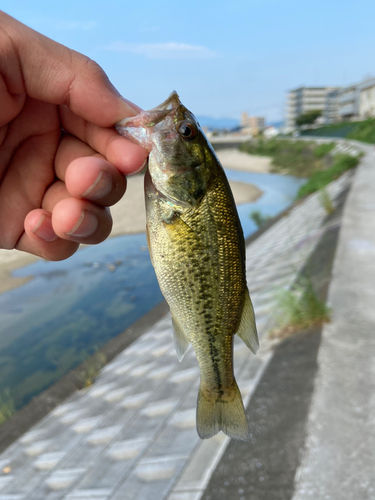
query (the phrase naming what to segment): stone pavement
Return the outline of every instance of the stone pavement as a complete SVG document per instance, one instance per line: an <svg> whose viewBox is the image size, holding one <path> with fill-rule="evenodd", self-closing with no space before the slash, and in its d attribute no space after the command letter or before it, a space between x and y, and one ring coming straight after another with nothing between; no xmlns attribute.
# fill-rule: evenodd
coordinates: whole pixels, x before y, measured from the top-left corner
<svg viewBox="0 0 375 500"><path fill-rule="evenodd" d="M180 364L174 351L170 315L162 319L105 367L92 387L74 394L0 455L0 500L123 500L130 499L149 500L198 500L202 495L212 473L230 441L222 433L207 441L200 440L195 430L195 412L199 378L198 366L191 347ZM305 262L316 246L324 230L322 225L326 215L317 195L313 195L292 210L247 247L247 279L256 314L262 346L257 356L252 355L239 338L235 342L235 372L245 403L251 405L251 397L273 354L264 336L274 323L273 313L277 304L277 292L291 286ZM350 181L350 174L346 174L329 186L330 197L334 200Z"/></svg>

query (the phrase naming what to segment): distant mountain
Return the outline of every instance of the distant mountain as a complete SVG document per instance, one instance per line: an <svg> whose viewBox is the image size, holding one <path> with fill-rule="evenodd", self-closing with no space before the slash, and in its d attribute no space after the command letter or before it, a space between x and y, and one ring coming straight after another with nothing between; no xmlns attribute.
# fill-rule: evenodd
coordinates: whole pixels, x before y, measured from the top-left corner
<svg viewBox="0 0 375 500"><path fill-rule="evenodd" d="M274 122L268 122L267 121L266 126L274 126L275 128L279 128L283 125L283 121L276 121Z"/></svg>
<svg viewBox="0 0 375 500"><path fill-rule="evenodd" d="M202 127L206 127L212 130L224 130L222 129L231 130L240 127L240 123L239 119L225 118L215 118L207 116L197 116L196 118ZM280 128L284 121L275 121L273 122L266 122L266 126L273 126L276 128Z"/></svg>
<svg viewBox="0 0 375 500"><path fill-rule="evenodd" d="M202 127L206 127L210 129L227 129L229 130L239 126L239 120L230 118L216 118L205 116L196 116L197 120Z"/></svg>

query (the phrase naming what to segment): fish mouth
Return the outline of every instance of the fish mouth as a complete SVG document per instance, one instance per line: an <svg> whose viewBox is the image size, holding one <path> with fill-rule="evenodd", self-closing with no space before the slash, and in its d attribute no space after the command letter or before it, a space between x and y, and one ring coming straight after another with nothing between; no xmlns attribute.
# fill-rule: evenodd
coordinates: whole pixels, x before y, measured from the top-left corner
<svg viewBox="0 0 375 500"><path fill-rule="evenodd" d="M172 91L168 98L161 104L150 111L156 110L155 111L159 110L162 111L170 111L175 109L182 104L176 91Z"/></svg>
<svg viewBox="0 0 375 500"><path fill-rule="evenodd" d="M139 114L135 116L126 118L117 123L116 126L117 131L121 134L121 128L130 127L152 127L161 122L172 111L176 110L182 104L176 91L173 91L169 96L163 103L148 111L143 111Z"/></svg>
<svg viewBox="0 0 375 500"><path fill-rule="evenodd" d="M183 106L176 91L173 91L163 103L148 111L143 111L139 114L135 116L126 118L117 123L115 127L118 133L126 138L131 140L144 147L147 149L151 148L150 136L155 126L162 122L169 114L174 121L174 118L181 106Z"/></svg>

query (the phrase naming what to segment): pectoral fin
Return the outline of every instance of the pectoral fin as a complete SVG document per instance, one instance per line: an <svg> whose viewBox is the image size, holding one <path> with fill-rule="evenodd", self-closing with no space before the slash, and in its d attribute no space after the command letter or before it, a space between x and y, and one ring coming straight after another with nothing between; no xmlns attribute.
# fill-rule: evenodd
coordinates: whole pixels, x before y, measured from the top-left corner
<svg viewBox="0 0 375 500"><path fill-rule="evenodd" d="M176 352L179 360L181 362L189 346L189 341L186 335L173 315L172 316L172 321L174 332L174 339Z"/></svg>
<svg viewBox="0 0 375 500"><path fill-rule="evenodd" d="M150 237L148 227L146 223L146 231L147 243L149 251L150 258L152 266L155 267L153 261L151 246L150 241Z"/></svg>
<svg viewBox="0 0 375 500"><path fill-rule="evenodd" d="M253 308L249 294L248 290L246 290L244 304L240 324L238 329L237 334L244 342L249 349L255 354L258 351L259 343L255 321L255 317Z"/></svg>

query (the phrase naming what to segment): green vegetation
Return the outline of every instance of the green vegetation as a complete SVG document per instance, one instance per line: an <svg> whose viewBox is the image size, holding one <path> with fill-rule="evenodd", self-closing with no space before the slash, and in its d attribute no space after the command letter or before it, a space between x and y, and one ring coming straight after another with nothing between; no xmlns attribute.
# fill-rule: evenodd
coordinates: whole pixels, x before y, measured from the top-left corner
<svg viewBox="0 0 375 500"><path fill-rule="evenodd" d="M325 170L314 173L306 183L299 190L297 194L297 199L298 199L320 190L337 178L346 171L356 166L359 161L359 157L355 157L347 155L336 155L332 166Z"/></svg>
<svg viewBox="0 0 375 500"><path fill-rule="evenodd" d="M309 177L316 172L327 169L332 163L332 157L329 153L335 147L335 143L330 143L318 145L312 141L299 141L270 139L272 140L265 140L253 141L245 143L240 146L240 150L251 154L268 156L272 157L272 171L276 173L282 173L292 175L296 177Z"/></svg>
<svg viewBox="0 0 375 500"><path fill-rule="evenodd" d="M80 378L82 382L82 387L87 387L91 386L99 374L100 370L104 367L107 361L105 354L100 352L97 352L84 362L82 366L82 370L80 374Z"/></svg>
<svg viewBox="0 0 375 500"><path fill-rule="evenodd" d="M251 154L268 156L272 157L272 171L274 172L292 175L296 177L302 177L309 178L307 182L300 188L297 195L297 200L316 191L320 190L329 183L337 178L347 170L356 166L359 162L359 158L344 154L332 155L332 151L335 147L335 143L326 143L318 145L314 142L310 141L302 141L280 140L275 139L267 141L262 140L245 143L240 146L240 150Z"/></svg>
<svg viewBox="0 0 375 500"><path fill-rule="evenodd" d="M332 202L332 200L327 190L326 190L324 186L319 192L318 194L318 198L321 205L329 216L330 215L335 211L335 208Z"/></svg>
<svg viewBox="0 0 375 500"><path fill-rule="evenodd" d="M372 144L375 144L375 118L371 118L364 121L356 123L354 128L347 136L347 138L364 142Z"/></svg>
<svg viewBox="0 0 375 500"><path fill-rule="evenodd" d="M14 402L10 394L9 388L2 392L4 393L0 395L0 425L1 425L7 420L15 413L15 409Z"/></svg>
<svg viewBox="0 0 375 500"><path fill-rule="evenodd" d="M284 290L279 296L279 316L277 319L281 326L277 329L270 333L270 337L285 337L302 330L313 326L317 326L330 321L330 310L325 303L316 292L310 279L305 279L301 285L295 285L292 290Z"/></svg>
<svg viewBox="0 0 375 500"><path fill-rule="evenodd" d="M375 118L370 118L360 122L344 122L340 123L303 131L301 131L301 136L337 137L338 137L356 140L372 144L375 144Z"/></svg>
<svg viewBox="0 0 375 500"><path fill-rule="evenodd" d="M259 228L265 225L270 219L270 217L263 214L261 211L257 210L253 210L250 214L249 216L253 221L256 225Z"/></svg>
<svg viewBox="0 0 375 500"><path fill-rule="evenodd" d="M334 143L322 143L316 147L314 151L314 155L318 158L321 158L325 156L331 151L334 149L335 145Z"/></svg>
<svg viewBox="0 0 375 500"><path fill-rule="evenodd" d="M298 126L306 125L310 125L314 123L315 122L317 118L321 116L321 110L310 110L305 113L301 114L297 119L296 122Z"/></svg>
<svg viewBox="0 0 375 500"><path fill-rule="evenodd" d="M300 132L301 136L331 137L344 138L355 128L355 123L351 122L342 122L342 123L327 125L322 127L306 130Z"/></svg>

